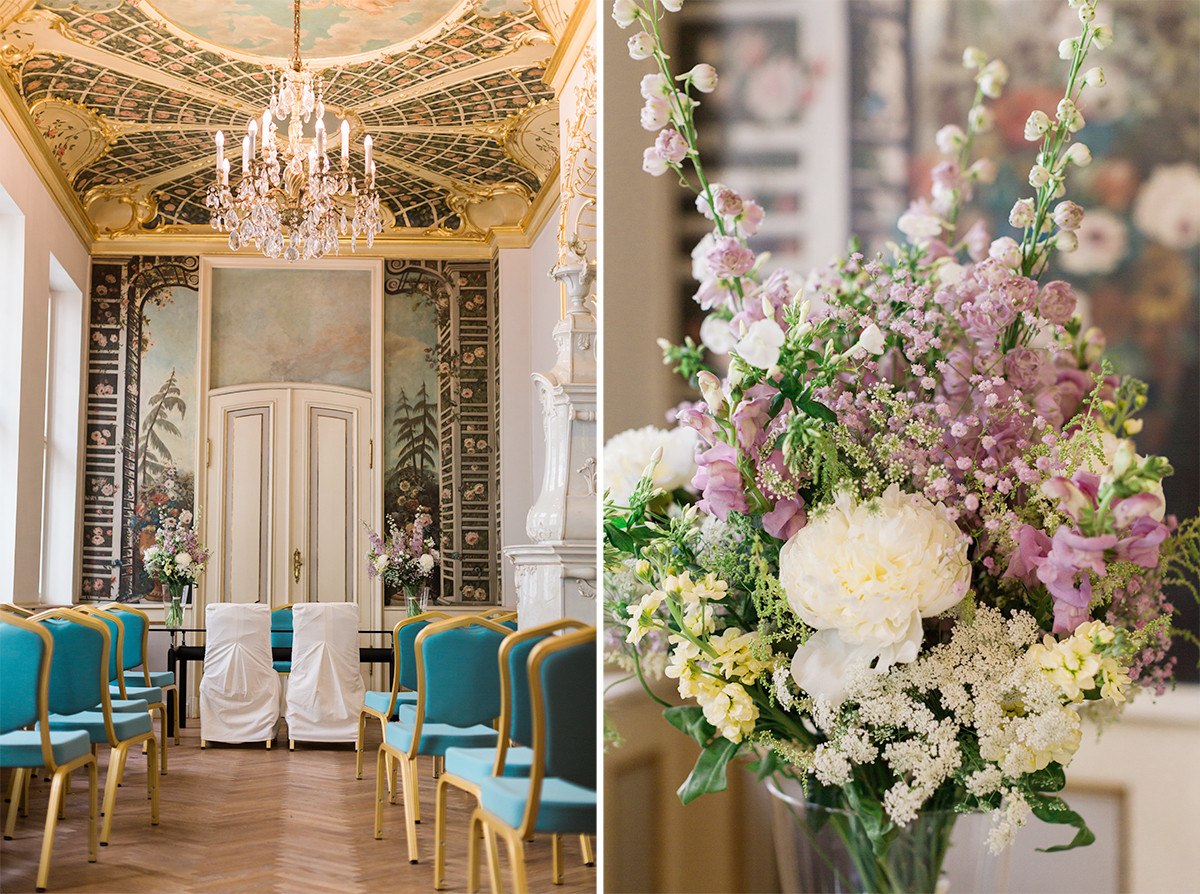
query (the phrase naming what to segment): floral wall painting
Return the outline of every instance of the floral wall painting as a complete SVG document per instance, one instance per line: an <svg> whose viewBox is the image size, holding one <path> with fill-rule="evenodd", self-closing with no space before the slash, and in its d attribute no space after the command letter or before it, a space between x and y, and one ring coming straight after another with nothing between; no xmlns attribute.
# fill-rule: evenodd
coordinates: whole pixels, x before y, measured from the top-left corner
<svg viewBox="0 0 1200 894"><path fill-rule="evenodd" d="M434 522L427 535L436 542L440 542L439 469L439 418L437 302L440 297L445 305L446 283L440 275L421 267L410 267L396 277L390 277L384 303L383 490L383 515L394 518L401 529L420 515L428 515ZM436 577L430 579L436 595L438 589Z"/></svg>
<svg viewBox="0 0 1200 894"><path fill-rule="evenodd" d="M262 382L307 382L370 390L370 326L371 272L367 270L270 269L217 267L212 270L212 295L210 388Z"/></svg>
<svg viewBox="0 0 1200 894"><path fill-rule="evenodd" d="M186 288L174 288L165 291L144 310L138 437L136 451L137 485L134 532L136 573L132 592L139 598L161 599L161 586L147 575L140 559L143 550L154 543L159 524L168 517L189 525L195 512L196 384L198 312L197 292Z"/></svg>

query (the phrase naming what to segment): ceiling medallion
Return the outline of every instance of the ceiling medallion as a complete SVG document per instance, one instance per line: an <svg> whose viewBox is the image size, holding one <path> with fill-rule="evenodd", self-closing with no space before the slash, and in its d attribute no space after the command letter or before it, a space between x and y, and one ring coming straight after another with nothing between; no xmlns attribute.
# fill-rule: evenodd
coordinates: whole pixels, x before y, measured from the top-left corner
<svg viewBox="0 0 1200 894"><path fill-rule="evenodd" d="M252 242L265 256L293 261L322 257L329 252L338 253L338 235L349 235L352 252L359 236L365 236L369 247L382 229L382 214L375 183L371 136L363 137L364 163L362 190L349 169L349 122L342 117L340 128L340 167L335 170L326 153L325 112L321 74L302 64L300 57L300 0L294 0L294 35L292 64L277 75L271 67L272 98L260 119L252 119L242 143L242 174L234 189L230 185L230 161L224 154L224 133L216 132L216 181L209 189L205 200L214 229L229 232L229 247L235 251ZM275 119L288 121L285 141L278 137ZM303 127L311 118L315 121L312 139L304 139Z"/></svg>

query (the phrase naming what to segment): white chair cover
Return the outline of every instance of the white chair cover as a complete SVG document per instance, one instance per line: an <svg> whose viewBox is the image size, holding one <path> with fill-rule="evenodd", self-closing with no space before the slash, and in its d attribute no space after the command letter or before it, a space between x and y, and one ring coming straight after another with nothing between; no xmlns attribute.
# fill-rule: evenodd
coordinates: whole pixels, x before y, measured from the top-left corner
<svg viewBox="0 0 1200 894"><path fill-rule="evenodd" d="M294 606L294 630L293 653L285 716L290 740L332 742L356 742L359 714L365 701L365 686L361 675L358 642L358 606L352 603L307 603Z"/></svg>
<svg viewBox="0 0 1200 894"><path fill-rule="evenodd" d="M208 604L206 614L206 645L203 677L199 686L200 701L201 739L229 743L264 742L274 738L280 710L280 688L279 677L273 666L270 642L270 608L263 604Z"/></svg>

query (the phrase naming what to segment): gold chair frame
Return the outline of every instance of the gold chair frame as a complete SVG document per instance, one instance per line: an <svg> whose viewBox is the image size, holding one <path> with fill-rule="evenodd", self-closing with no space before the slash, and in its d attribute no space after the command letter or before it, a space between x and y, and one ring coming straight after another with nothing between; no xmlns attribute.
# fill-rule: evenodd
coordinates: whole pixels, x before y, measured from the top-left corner
<svg viewBox="0 0 1200 894"><path fill-rule="evenodd" d="M104 717L106 736L111 749L105 784L105 790L101 815L104 819L99 842L101 846L107 846L110 834L117 789L121 781L129 749L136 744L146 743L147 763L147 792L151 805L151 825L159 825L158 760L158 744L152 730L125 740L117 740L112 721L112 709L107 685L101 685L102 701L100 707ZM38 613L29 620L36 622L58 618L81 624L101 632L103 639L101 676L107 676L109 665L109 654L112 647L110 631L106 623L85 613L69 608L52 608Z"/></svg>
<svg viewBox="0 0 1200 894"><path fill-rule="evenodd" d="M50 861L57 822L65 808L65 797L70 773L82 767L87 767L89 794L88 844L88 862L96 862L98 854L97 843L98 767L96 756L90 748L86 754L60 765L56 763L51 742L48 718L48 690L54 640L43 626L27 619L16 612L4 614L0 622L38 634L45 646L41 659L38 676L36 700L43 766L52 772L50 793L35 889L40 892L46 890ZM11 801L4 829L4 839L11 839L15 828L15 821L20 801L27 796L27 784L33 767L18 767L13 769L11 784Z"/></svg>
<svg viewBox="0 0 1200 894"><path fill-rule="evenodd" d="M372 717L378 719L382 738L389 720L396 709L396 703L400 688L401 659L399 641L399 631L405 626L422 621L429 622L433 619L443 620L451 617L444 612L432 610L415 616L404 618L395 625L392 633L393 645L393 666L391 694L387 708L387 715L365 705L360 711L356 748L356 780L362 780L366 727L368 719ZM393 777L389 766L388 780L390 800L394 803Z"/></svg>
<svg viewBox="0 0 1200 894"><path fill-rule="evenodd" d="M530 638L551 635L557 631L590 629L589 625L573 619L562 619L511 633L501 645L498 657L502 700L498 729L503 732L511 727L513 706L511 702L510 693L512 683L509 656L514 647ZM477 784L451 773L442 773L438 779L435 802L435 851L434 890L444 890L445 857L446 787L452 786L475 797L477 807L481 791ZM498 740L492 775L503 775L510 739L502 734ZM553 876L555 884L562 884L561 851L555 834L553 849ZM594 861L589 836L580 836L585 865L592 865ZM489 848L494 847L494 843L489 842Z"/></svg>
<svg viewBox="0 0 1200 894"><path fill-rule="evenodd" d="M141 654L143 658L142 671L146 687L152 685L149 675L148 662L149 658L148 647L149 618L145 612L132 606L121 603L110 603L100 606L102 610L113 612L125 612L141 616L145 621ZM175 697L172 711L175 731L173 739L176 746L180 745L180 695L177 683L157 687L164 692L175 691ZM164 743L163 754L163 773L166 773L166 751Z"/></svg>
<svg viewBox="0 0 1200 894"><path fill-rule="evenodd" d="M516 894L528 894L528 883L525 870L524 843L534 833L540 802L547 732L544 711L544 698L538 673L543 654L596 640L596 629L590 626L585 629L550 638L536 645L532 650L529 658L534 757L530 775L530 787L521 824L515 829L480 806L473 811L470 822L468 862L468 893L475 894L479 889L479 863L478 842L481 837L485 840L489 865L489 876L494 894L501 893L499 860L494 836L498 834L505 839ZM555 884L561 884L561 839L556 835L553 839L553 861Z"/></svg>
<svg viewBox="0 0 1200 894"><path fill-rule="evenodd" d="M473 625L483 626L506 636L514 632L491 620L470 614L454 616L429 625L416 636L414 651L417 669L418 692L416 715L409 750L401 752L384 740L380 746L377 759L375 823L374 838L382 839L385 776L394 801L396 786L395 774L398 766L403 787L403 803L405 814L407 845L410 864L418 862L416 823L420 822L418 777L415 771L424 717L424 704L426 692L423 658L423 644L425 639L442 631Z"/></svg>

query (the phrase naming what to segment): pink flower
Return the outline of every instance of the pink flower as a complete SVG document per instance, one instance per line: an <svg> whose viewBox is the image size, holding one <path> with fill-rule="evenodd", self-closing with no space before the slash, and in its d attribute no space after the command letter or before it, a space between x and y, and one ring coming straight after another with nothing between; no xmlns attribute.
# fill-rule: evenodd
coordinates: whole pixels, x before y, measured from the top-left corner
<svg viewBox="0 0 1200 894"><path fill-rule="evenodd" d="M731 511L745 512L748 508L742 476L736 462L737 457L735 449L727 444L719 443L697 455L698 470L692 480L692 485L702 494L702 498L697 504L699 510L725 520Z"/></svg>
<svg viewBox="0 0 1200 894"><path fill-rule="evenodd" d="M764 530L773 537L786 541L804 527L807 521L806 513L803 508L804 502L802 497L798 496L793 499L782 499L778 501L773 509L762 516Z"/></svg>
<svg viewBox="0 0 1200 894"><path fill-rule="evenodd" d="M697 90L703 93L712 93L716 88L718 76L714 67L706 63L698 63L686 75Z"/></svg>
<svg viewBox="0 0 1200 894"><path fill-rule="evenodd" d="M676 164L680 163L686 156L689 148L686 140L673 127L660 131L655 143L655 150L661 159Z"/></svg>
<svg viewBox="0 0 1200 894"><path fill-rule="evenodd" d="M1049 322L1057 324L1064 324L1070 320L1076 306L1076 298L1069 283L1061 281L1055 281L1048 284L1043 288L1039 297L1039 314Z"/></svg>
<svg viewBox="0 0 1200 894"><path fill-rule="evenodd" d="M755 261L755 254L734 237L720 236L715 239L713 247L705 254L705 262L712 275L724 279L745 274L753 268Z"/></svg>
<svg viewBox="0 0 1200 894"><path fill-rule="evenodd" d="M647 99L641 111L641 126L645 129L651 131L661 130L670 120L670 106L666 99L660 96L654 96Z"/></svg>
<svg viewBox="0 0 1200 894"><path fill-rule="evenodd" d="M650 147L644 150L642 167L645 172L655 176L659 176L666 173L669 167L666 161L658 151L656 147Z"/></svg>

